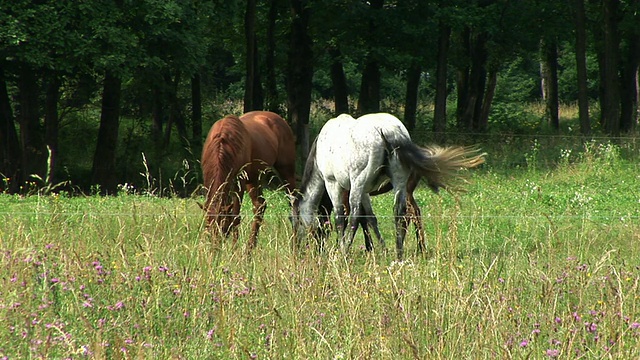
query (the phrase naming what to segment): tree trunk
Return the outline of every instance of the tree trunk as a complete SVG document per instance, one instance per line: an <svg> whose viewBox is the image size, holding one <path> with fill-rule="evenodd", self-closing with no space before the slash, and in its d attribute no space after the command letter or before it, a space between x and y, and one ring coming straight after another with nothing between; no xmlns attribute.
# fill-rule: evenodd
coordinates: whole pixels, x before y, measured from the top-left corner
<svg viewBox="0 0 640 360"><path fill-rule="evenodd" d="M411 131L415 129L419 89L420 79L422 70L418 62L414 60L407 72L407 82L405 103L404 122L408 130Z"/></svg>
<svg viewBox="0 0 640 360"><path fill-rule="evenodd" d="M266 110L273 112L280 113L280 103L277 88L276 63L276 23L278 19L278 0L270 0L270 4L268 16L266 59Z"/></svg>
<svg viewBox="0 0 640 360"><path fill-rule="evenodd" d="M39 105L38 101L39 91L38 81L35 73L32 67L22 66L18 82L19 98L19 111L22 160L23 179L27 181L32 174L44 178L46 157L43 142L43 136L39 118Z"/></svg>
<svg viewBox="0 0 640 360"><path fill-rule="evenodd" d="M311 14L308 5L309 0L292 0L291 5L292 17L290 39L290 45L288 55L287 92L288 101L289 117L290 122L295 123L297 139L303 160L306 159L309 149L309 131L308 126L310 113L313 71L313 64L312 41L308 33L309 22Z"/></svg>
<svg viewBox="0 0 640 360"><path fill-rule="evenodd" d="M459 130L469 130L469 122L465 118L465 111L468 106L469 100L469 91L468 87L469 81L469 74L470 68L468 67L457 70L456 83L457 94L456 113L456 124Z"/></svg>
<svg viewBox="0 0 640 360"><path fill-rule="evenodd" d="M586 53L586 18L584 4L584 0L575 0L575 16L576 38L575 44L578 91L578 102L581 134L588 135L591 133L591 125L589 115L588 87L587 78Z"/></svg>
<svg viewBox="0 0 640 360"><path fill-rule="evenodd" d="M469 102L466 113L467 121L471 120L471 128L475 131L483 131L483 125L481 119L483 111L483 102L487 77L487 72L486 68L488 56L486 46L487 38L487 34L483 32L475 37L472 47L471 70L470 74L469 93Z"/></svg>
<svg viewBox="0 0 640 360"><path fill-rule="evenodd" d="M199 72L198 72L192 76L191 83L192 116L192 138L191 142L194 154L194 156L199 157L202 146L202 139L203 135L202 126L202 107L201 84L201 77Z"/></svg>
<svg viewBox="0 0 640 360"><path fill-rule="evenodd" d="M152 109L152 119L151 134L156 154L160 154L162 151L162 142L163 126L165 115L165 111L164 106L166 97L163 90L165 86L164 84L160 85L158 80L152 91L153 102Z"/></svg>
<svg viewBox="0 0 640 360"><path fill-rule="evenodd" d="M558 88L558 58L557 45L555 41L547 39L541 42L542 52L543 73L542 75L544 87L543 91L545 103L545 110L546 116L551 127L556 130L559 130L559 111Z"/></svg>
<svg viewBox="0 0 640 360"><path fill-rule="evenodd" d="M620 94L618 68L619 62L619 44L620 44L618 32L618 0L603 0L604 24L603 81L604 98L602 104L602 113L605 130L610 134L617 135L620 129Z"/></svg>
<svg viewBox="0 0 640 360"><path fill-rule="evenodd" d="M380 86L381 76L378 63L370 57L368 57L362 76L359 99L358 102L358 116L370 113L380 112Z"/></svg>
<svg viewBox="0 0 640 360"><path fill-rule="evenodd" d="M246 75L245 84L244 107L244 112L262 109L262 92L259 73L259 66L256 31L255 27L256 9L256 0L248 0L246 9L245 18L246 57Z"/></svg>
<svg viewBox="0 0 640 360"><path fill-rule="evenodd" d="M624 56L622 60L621 83L621 108L620 127L621 131L629 132L635 130L636 124L638 120L638 82L637 75L640 63L640 32L637 28L628 29L625 33L625 38L626 48ZM639 0L635 0L635 6L638 6Z"/></svg>
<svg viewBox="0 0 640 360"><path fill-rule="evenodd" d="M465 27L459 38L462 53L463 65L458 67L456 80L457 90L456 119L459 130L470 131L472 124L472 119L468 118L467 110L471 105L471 98L470 87L471 79L470 75L471 71L471 60L472 56L471 45L471 31L469 27Z"/></svg>
<svg viewBox="0 0 640 360"><path fill-rule="evenodd" d="M8 94L6 80L4 76L4 70L0 66L0 188L11 193L17 193L24 180L21 171L21 151L12 111L10 99Z"/></svg>
<svg viewBox="0 0 640 360"><path fill-rule="evenodd" d="M497 68L491 68L489 72L487 77L488 79L484 93L484 97L482 102L482 106L478 123L477 130L483 132L488 129L488 119L490 114L492 102L494 97L497 83Z"/></svg>
<svg viewBox="0 0 640 360"><path fill-rule="evenodd" d="M330 70L331 74L332 85L334 93L335 113L336 116L344 113L349 113L348 92L346 78L342 61L342 56L338 47L331 46L328 51L332 61Z"/></svg>
<svg viewBox="0 0 640 360"><path fill-rule="evenodd" d="M365 60L365 65L362 74L360 90L357 108L357 115L360 116L369 113L380 112L380 93L381 77L379 61L373 54L371 50L376 48L380 34L377 33L378 26L375 15L372 13L368 25L368 29L366 43L368 47L368 53ZM383 9L384 0L372 0L368 1L370 12L378 12Z"/></svg>
<svg viewBox="0 0 640 360"><path fill-rule="evenodd" d="M178 87L180 83L181 76L180 72L177 72L173 80L170 84L171 89L168 95L169 113L169 120L165 130L164 145L164 149L169 146L170 142L172 127L175 124L182 147L189 152L189 144L186 123L181 110L178 95Z"/></svg>
<svg viewBox="0 0 640 360"><path fill-rule="evenodd" d="M469 28L465 28L461 36L461 40L464 56L468 61L465 65L459 67L458 72L457 84L458 88L458 100L456 113L457 119L457 124L460 129L466 131L484 131L486 126L483 113L488 115L488 109L483 109L487 100L493 101L493 93L485 99L485 88L487 80L487 66L488 54L486 46L488 37L486 32L475 34L471 32ZM485 105L490 105L490 102Z"/></svg>
<svg viewBox="0 0 640 360"><path fill-rule="evenodd" d="M437 60L436 77L436 86L435 103L433 129L436 142L445 142L446 134L445 136L447 117L446 110L448 90L447 89L447 78L448 56L451 28L443 22L441 22L439 28Z"/></svg>
<svg viewBox="0 0 640 360"><path fill-rule="evenodd" d="M121 79L109 71L105 73L102 101L100 124L96 148L94 155L92 173L92 183L100 186L100 193L104 195L115 195L117 192L116 153L118 136L120 109L121 85Z"/></svg>
<svg viewBox="0 0 640 360"><path fill-rule="evenodd" d="M60 96L59 90L60 88L60 81L58 75L54 74L50 74L48 77L48 81L46 90L45 117L45 142L48 148L50 158L48 162L47 177L46 179L48 183L47 185L52 185L54 181L56 173L57 158L58 152L58 134L59 126L58 103Z"/></svg>

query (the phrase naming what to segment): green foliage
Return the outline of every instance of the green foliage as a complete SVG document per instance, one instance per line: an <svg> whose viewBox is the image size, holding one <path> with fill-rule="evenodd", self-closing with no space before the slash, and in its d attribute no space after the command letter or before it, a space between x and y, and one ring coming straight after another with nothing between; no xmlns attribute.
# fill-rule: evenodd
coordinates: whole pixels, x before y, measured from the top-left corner
<svg viewBox="0 0 640 360"><path fill-rule="evenodd" d="M517 102L497 102L492 105L491 114L489 118L489 124L491 131L495 131L501 133L530 134L536 133L540 130L544 120L540 115L531 112L531 107Z"/></svg>
<svg viewBox="0 0 640 360"><path fill-rule="evenodd" d="M568 43L561 47L560 55L558 59L560 70L558 76L558 86L559 98L566 102L572 102L577 101L578 96L577 92L577 88L575 84L577 76L577 71L575 65L575 53ZM587 73L588 95L590 99L597 99L599 95L598 92L599 81L598 66L596 55L592 53L586 53Z"/></svg>
<svg viewBox="0 0 640 360"><path fill-rule="evenodd" d="M539 62L535 59L522 57L518 57L512 61L505 64L503 70L499 73L496 91L495 102L517 103L524 104L540 98L540 87Z"/></svg>

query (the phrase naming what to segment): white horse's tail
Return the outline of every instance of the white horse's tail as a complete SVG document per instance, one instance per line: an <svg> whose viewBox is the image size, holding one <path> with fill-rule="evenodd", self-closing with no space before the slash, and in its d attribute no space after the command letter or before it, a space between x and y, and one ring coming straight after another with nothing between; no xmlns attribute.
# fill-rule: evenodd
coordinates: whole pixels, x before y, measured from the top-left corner
<svg viewBox="0 0 640 360"><path fill-rule="evenodd" d="M442 147L435 145L421 147L412 142L394 145L387 142L385 137L385 142L388 146L388 150L396 154L403 165L408 167L425 179L429 187L436 193L440 187L449 188L454 187L452 181L456 176L458 170L473 168L485 162L485 157L486 153L480 153L479 149L475 147L452 146L448 147Z"/></svg>

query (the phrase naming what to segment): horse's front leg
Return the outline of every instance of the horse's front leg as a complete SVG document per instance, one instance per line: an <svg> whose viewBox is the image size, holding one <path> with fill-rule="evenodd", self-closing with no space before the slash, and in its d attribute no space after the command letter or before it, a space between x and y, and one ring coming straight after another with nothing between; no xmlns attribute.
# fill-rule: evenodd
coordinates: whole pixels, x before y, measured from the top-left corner
<svg viewBox="0 0 640 360"><path fill-rule="evenodd" d="M254 217L248 246L249 246L249 251L257 246L257 240L259 229L263 221L264 214L266 210L266 204L265 200L263 196L262 188L259 186L255 186L252 184L247 184L247 190L251 199L253 206Z"/></svg>
<svg viewBox="0 0 640 360"><path fill-rule="evenodd" d="M407 230L407 219L406 214L407 210L406 197L406 192L403 188L398 190L396 190L394 204L394 215L396 231L396 243L397 257L400 261L403 259L404 253L403 245Z"/></svg>
<svg viewBox="0 0 640 360"><path fill-rule="evenodd" d="M231 234L233 241L233 245L235 246L239 237L239 228L241 221L240 210L244 194L244 189L240 186L236 192L231 194L232 200L231 210L230 214L225 216L232 216L230 228Z"/></svg>
<svg viewBox="0 0 640 360"><path fill-rule="evenodd" d="M347 222L347 217L346 217L344 204L342 196L344 190L339 186L337 182L327 182L325 184L327 192L330 198L333 205L333 210L335 214L335 222L336 228L338 235L338 242L342 243L344 239Z"/></svg>

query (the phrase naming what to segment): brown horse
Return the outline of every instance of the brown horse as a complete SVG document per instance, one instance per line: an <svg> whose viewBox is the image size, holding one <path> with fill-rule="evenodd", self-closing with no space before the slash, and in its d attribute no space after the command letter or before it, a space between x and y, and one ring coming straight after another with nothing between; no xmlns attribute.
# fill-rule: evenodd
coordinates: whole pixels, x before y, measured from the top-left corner
<svg viewBox="0 0 640 360"><path fill-rule="evenodd" d="M258 233L266 207L262 186L266 179L261 175L274 170L283 182L290 195L295 187L295 138L289 125L277 114L264 111L253 111L238 117L231 114L213 124L204 144L201 161L204 185L207 190L207 199L204 206L208 226L214 234L221 234L228 236L233 233L235 243L238 237L237 227L240 223L240 209L245 189L249 193L253 206L254 216L249 243L249 250L256 246Z"/></svg>

